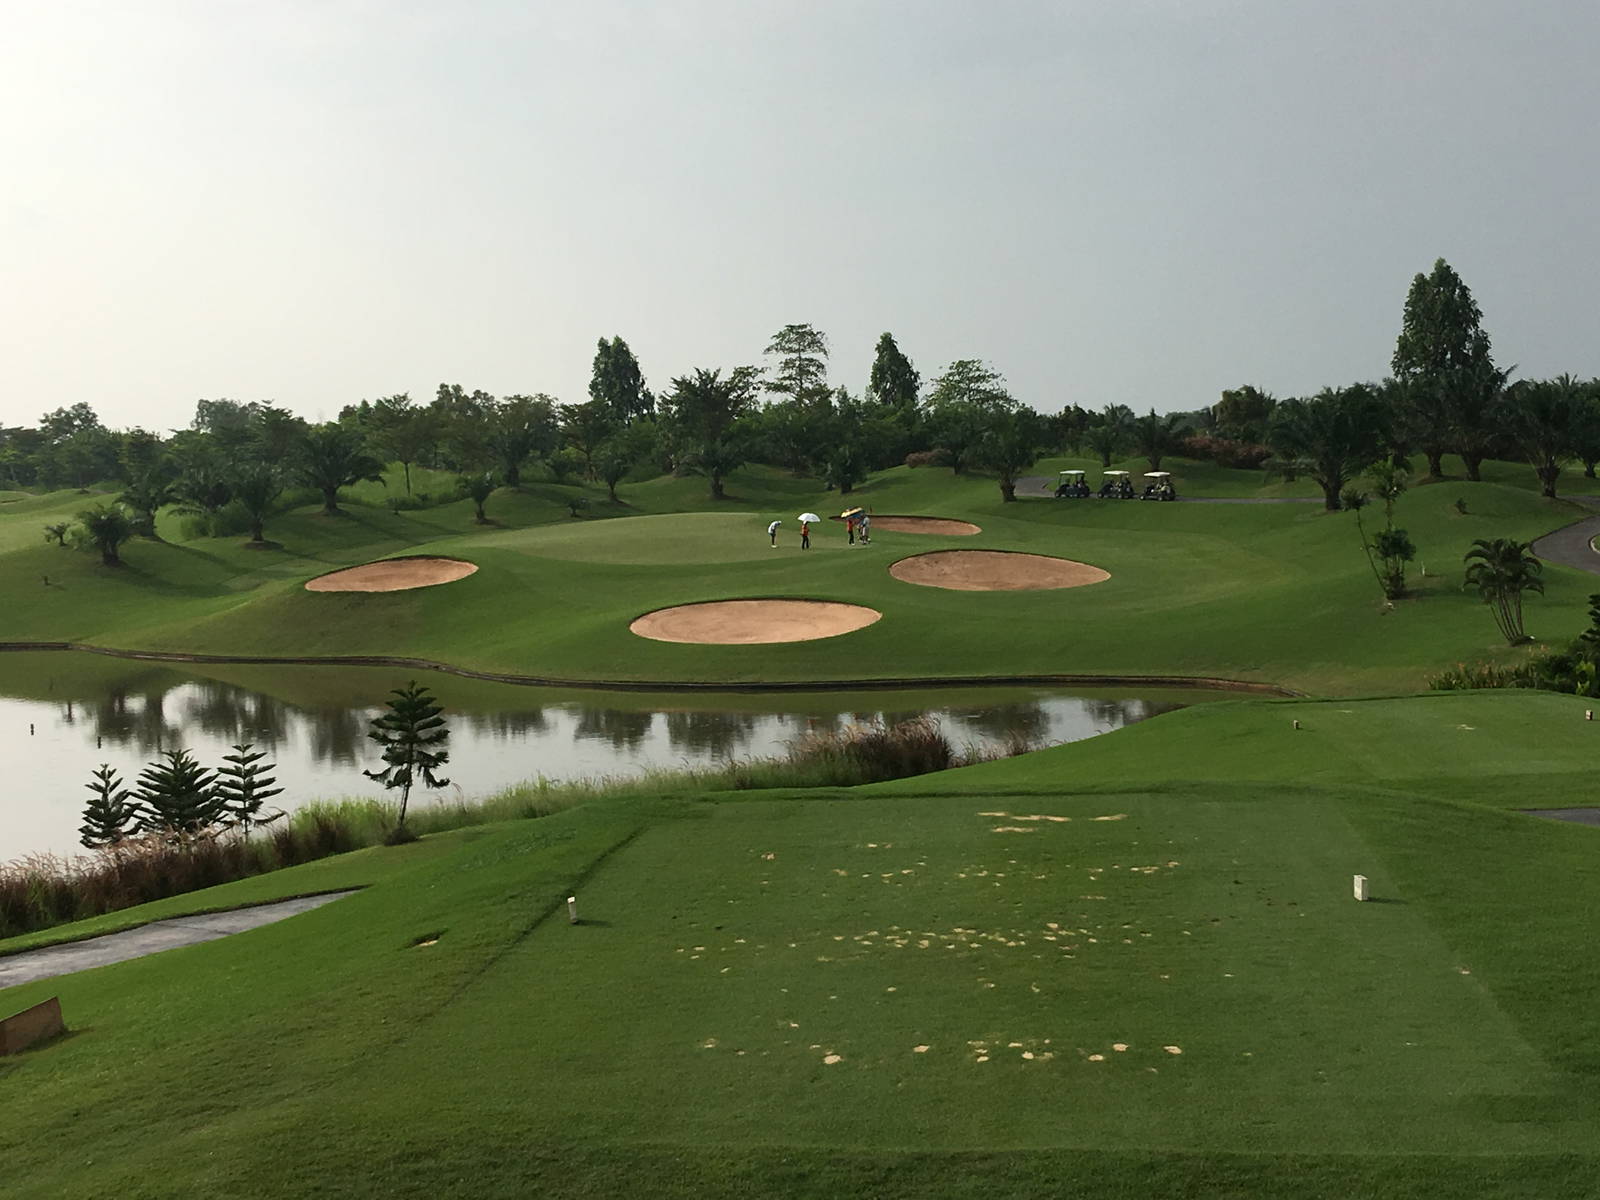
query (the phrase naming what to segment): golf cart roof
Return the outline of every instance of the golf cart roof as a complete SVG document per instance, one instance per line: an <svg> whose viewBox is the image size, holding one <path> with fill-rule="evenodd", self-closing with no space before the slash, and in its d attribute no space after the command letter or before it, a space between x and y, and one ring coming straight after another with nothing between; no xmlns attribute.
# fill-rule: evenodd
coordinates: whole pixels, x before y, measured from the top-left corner
<svg viewBox="0 0 1600 1200"><path fill-rule="evenodd" d="M1112 470L1108 469L1103 471L1103 475L1108 476L1125 476L1129 474L1129 472L1125 470Z"/></svg>
<svg viewBox="0 0 1600 1200"><path fill-rule="evenodd" d="M1065 476L1080 476L1085 474L1086 471L1074 469L1069 469L1065 470L1061 470L1058 474Z"/></svg>
<svg viewBox="0 0 1600 1200"><path fill-rule="evenodd" d="M1151 471L1144 473L1146 478L1166 478L1170 477L1171 473L1166 471L1161 471Z"/></svg>

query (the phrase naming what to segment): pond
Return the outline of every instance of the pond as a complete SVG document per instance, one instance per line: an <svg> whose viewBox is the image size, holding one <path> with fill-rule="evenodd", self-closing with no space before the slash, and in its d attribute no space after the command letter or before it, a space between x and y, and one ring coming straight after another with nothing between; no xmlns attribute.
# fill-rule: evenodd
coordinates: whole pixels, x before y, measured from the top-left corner
<svg viewBox="0 0 1600 1200"><path fill-rule="evenodd" d="M896 691L721 693L640 693L526 687L398 668L301 666L177 666L82 653L0 653L0 750L9 778L0 800L0 863L38 852L75 853L89 773L103 761L120 772L128 784L160 750L186 748L213 767L235 742L250 742L268 751L284 793L269 803L291 809L312 799L383 795L383 788L361 774L379 763L366 729L389 691L414 679L428 686L445 705L451 724L449 788L438 794L413 792L413 803L486 795L540 775L552 781L636 775L652 768L694 767L784 754L789 743L811 731L835 731L853 723L931 715L956 746L992 747L1019 735L1045 746L1090 737L1219 694L1194 691L1096 691L989 687Z"/></svg>

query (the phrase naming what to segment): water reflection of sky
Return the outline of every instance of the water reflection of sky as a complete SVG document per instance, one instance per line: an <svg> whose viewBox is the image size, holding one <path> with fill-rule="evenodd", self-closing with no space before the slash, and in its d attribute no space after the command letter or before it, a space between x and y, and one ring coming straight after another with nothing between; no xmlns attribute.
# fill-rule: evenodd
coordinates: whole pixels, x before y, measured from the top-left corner
<svg viewBox="0 0 1600 1200"><path fill-rule="evenodd" d="M0 861L37 851L73 852L89 771L107 761L129 781L161 750L185 747L212 765L236 742L251 741L274 758L286 808L313 798L381 795L383 789L360 773L379 765L375 746L365 735L377 707L297 705L229 683L168 674L161 681L129 686L106 684L90 699L46 701L0 697L0 744L12 776L0 804ZM960 693L931 694L929 708L903 707L903 693L892 710L870 704L870 693L805 697L804 711L783 711L784 700L766 697L769 712L680 705L653 709L580 701L539 702L491 711L452 711L448 796L485 794L539 775L552 780L637 774L651 768L673 768L776 755L810 732L836 732L852 724L933 714L957 747L994 745L1018 737L1044 746L1094 735L1173 707L1171 703L1039 693L1000 702L962 703Z"/></svg>

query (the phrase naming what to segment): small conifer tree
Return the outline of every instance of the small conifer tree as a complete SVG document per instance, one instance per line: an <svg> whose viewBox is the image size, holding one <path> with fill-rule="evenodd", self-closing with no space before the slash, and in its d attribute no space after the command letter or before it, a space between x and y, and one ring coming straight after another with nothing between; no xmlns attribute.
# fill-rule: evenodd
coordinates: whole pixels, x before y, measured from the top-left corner
<svg viewBox="0 0 1600 1200"><path fill-rule="evenodd" d="M265 800L282 793L282 788L273 786L277 779L270 773L276 769L275 764L262 762L266 757L266 751L254 750L251 743L232 745L233 754L223 756L224 766L218 769L216 786L224 816L242 829L247 837L253 825L270 823L283 815L281 811L263 820L259 814Z"/></svg>
<svg viewBox="0 0 1600 1200"><path fill-rule="evenodd" d="M145 830L184 836L195 835L216 824L225 813L214 773L202 765L186 749L163 752L162 760L149 764L139 777L137 795L144 808L141 824Z"/></svg>
<svg viewBox="0 0 1600 1200"><path fill-rule="evenodd" d="M448 751L443 748L449 734L442 707L425 688L412 681L406 687L393 690L387 704L389 711L373 718L368 736L381 746L385 768L379 771L363 771L366 776L402 793L398 819L392 840L406 840L405 821L410 789L419 778L428 788L448 787L449 780L435 775L434 770L448 761Z"/></svg>
<svg viewBox="0 0 1600 1200"><path fill-rule="evenodd" d="M92 774L92 781L85 786L91 791L91 798L84 810L84 824L80 826L81 844L90 849L114 848L131 835L139 821L139 805L133 801L132 793L123 787L123 780L109 765L103 763Z"/></svg>

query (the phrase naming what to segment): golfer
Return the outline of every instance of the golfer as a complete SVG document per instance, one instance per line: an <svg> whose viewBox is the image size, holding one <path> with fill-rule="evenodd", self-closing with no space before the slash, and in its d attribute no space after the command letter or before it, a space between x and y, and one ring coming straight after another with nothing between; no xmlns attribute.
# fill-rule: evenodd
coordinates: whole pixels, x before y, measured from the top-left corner
<svg viewBox="0 0 1600 1200"><path fill-rule="evenodd" d="M775 520L769 524L768 529L769 536L772 548L776 548L776 540L778 531L781 524L781 520Z"/></svg>
<svg viewBox="0 0 1600 1200"><path fill-rule="evenodd" d="M859 518L860 539L863 544L870 544L870 518L868 514L863 513Z"/></svg>
<svg viewBox="0 0 1600 1200"><path fill-rule="evenodd" d="M801 522L800 528L801 538L801 548L807 551L810 547L809 522Z"/></svg>

